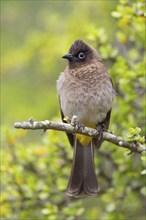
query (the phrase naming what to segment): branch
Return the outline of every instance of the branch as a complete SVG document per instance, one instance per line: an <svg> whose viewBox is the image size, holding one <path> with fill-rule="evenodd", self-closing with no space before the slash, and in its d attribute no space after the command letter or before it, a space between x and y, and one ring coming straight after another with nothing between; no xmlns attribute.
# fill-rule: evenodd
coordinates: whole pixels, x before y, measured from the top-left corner
<svg viewBox="0 0 146 220"><path fill-rule="evenodd" d="M24 121L20 122L15 122L14 125L15 128L20 129L18 128L25 129L29 129L33 130L42 129L45 131L50 129L54 130L63 131L75 134L76 133L94 137L98 137L98 130L92 128L81 126L77 126L76 120L77 120L76 116L73 116L71 123L56 122L47 120L43 121L34 121L33 117L32 119L31 117L28 122ZM103 132L103 139L114 144L120 146L118 147L126 148L130 150L130 153L134 152L141 153L144 151L146 151L146 146L142 145L143 144L133 142L129 142L123 138L114 134L107 132Z"/></svg>

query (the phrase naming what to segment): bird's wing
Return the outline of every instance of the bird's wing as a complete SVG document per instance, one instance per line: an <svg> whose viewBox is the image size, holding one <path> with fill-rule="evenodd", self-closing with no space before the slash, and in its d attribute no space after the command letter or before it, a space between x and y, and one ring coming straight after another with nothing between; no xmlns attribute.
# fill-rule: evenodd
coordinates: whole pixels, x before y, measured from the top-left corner
<svg viewBox="0 0 146 220"><path fill-rule="evenodd" d="M74 145L74 135L70 133L66 132L66 134L70 143L73 148ZM67 123L64 119L65 116L64 115L61 108L61 103L60 98L59 96L60 109L62 121L65 123Z"/></svg>
<svg viewBox="0 0 146 220"><path fill-rule="evenodd" d="M101 145L104 140L103 139L102 133L103 131L107 131L109 126L110 121L111 109L107 114L105 119L101 122L97 124L97 130L100 126L101 128L102 126L103 130L102 129L100 134L99 132L99 137L97 138L93 138L93 140L92 138L93 144L97 149L99 149Z"/></svg>
<svg viewBox="0 0 146 220"><path fill-rule="evenodd" d="M107 113L106 118L100 123L104 126L105 130L106 131L107 131L109 127L110 119L111 114L111 110Z"/></svg>

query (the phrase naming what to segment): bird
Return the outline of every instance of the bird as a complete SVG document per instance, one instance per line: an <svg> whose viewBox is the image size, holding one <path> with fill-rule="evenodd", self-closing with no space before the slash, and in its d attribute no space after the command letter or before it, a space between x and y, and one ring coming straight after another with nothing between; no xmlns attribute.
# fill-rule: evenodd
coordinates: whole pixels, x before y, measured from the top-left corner
<svg viewBox="0 0 146 220"><path fill-rule="evenodd" d="M91 46L80 39L77 39L71 46L67 54L66 54L61 57L67 60L67 65L64 71L59 76L57 83L57 90L59 98L60 107L61 115L63 122L67 123L64 117L68 117L70 119L75 115L80 126L81 125L86 126L97 129L99 133L99 137L95 138L87 136L80 134L76 134L66 133L69 141L73 149L73 159L71 171L69 180L67 188L67 195L74 197L91 196L95 196L98 194L99 188L95 171L94 156L94 150L95 148L99 149L103 141L103 132L108 130L110 119L111 112L114 102L115 92L111 78L108 72L102 62L96 49Z"/></svg>

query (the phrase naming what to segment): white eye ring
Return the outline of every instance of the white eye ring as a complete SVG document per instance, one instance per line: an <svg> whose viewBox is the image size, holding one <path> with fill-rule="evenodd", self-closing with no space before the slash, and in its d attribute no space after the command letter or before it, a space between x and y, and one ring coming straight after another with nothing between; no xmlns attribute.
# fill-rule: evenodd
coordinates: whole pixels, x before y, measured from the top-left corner
<svg viewBox="0 0 146 220"><path fill-rule="evenodd" d="M80 54L79 52L78 58L82 60L85 58L85 55L82 51Z"/></svg>

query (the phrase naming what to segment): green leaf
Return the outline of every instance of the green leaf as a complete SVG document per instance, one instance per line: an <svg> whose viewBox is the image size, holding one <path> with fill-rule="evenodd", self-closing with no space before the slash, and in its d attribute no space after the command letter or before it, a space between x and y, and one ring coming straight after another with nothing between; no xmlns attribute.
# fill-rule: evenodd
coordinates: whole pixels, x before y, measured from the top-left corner
<svg viewBox="0 0 146 220"><path fill-rule="evenodd" d="M118 18L122 17L122 14L121 13L117 11L113 11L111 14L114 18Z"/></svg>
<svg viewBox="0 0 146 220"><path fill-rule="evenodd" d="M115 203L111 203L107 205L106 209L109 213L110 212L114 211L116 207Z"/></svg>
<svg viewBox="0 0 146 220"><path fill-rule="evenodd" d="M141 170L141 174L143 175L146 175L146 170L145 168L142 172Z"/></svg>
<svg viewBox="0 0 146 220"><path fill-rule="evenodd" d="M139 134L141 132L141 128L137 127L135 129L136 134Z"/></svg>
<svg viewBox="0 0 146 220"><path fill-rule="evenodd" d="M140 191L142 195L146 196L146 186L143 187L143 189L142 187Z"/></svg>
<svg viewBox="0 0 146 220"><path fill-rule="evenodd" d="M127 0L120 0L120 3L124 5L127 3Z"/></svg>
<svg viewBox="0 0 146 220"><path fill-rule="evenodd" d="M77 216L81 216L84 212L86 210L82 207L80 208L78 208L76 214Z"/></svg>
<svg viewBox="0 0 146 220"><path fill-rule="evenodd" d="M136 133L135 129L131 127L129 129L129 133L133 135L137 134Z"/></svg>
<svg viewBox="0 0 146 220"><path fill-rule="evenodd" d="M42 214L47 215L51 212L50 211L48 208L45 208L41 210Z"/></svg>
<svg viewBox="0 0 146 220"><path fill-rule="evenodd" d="M141 160L144 161L146 161L146 155L142 156L141 155Z"/></svg>

